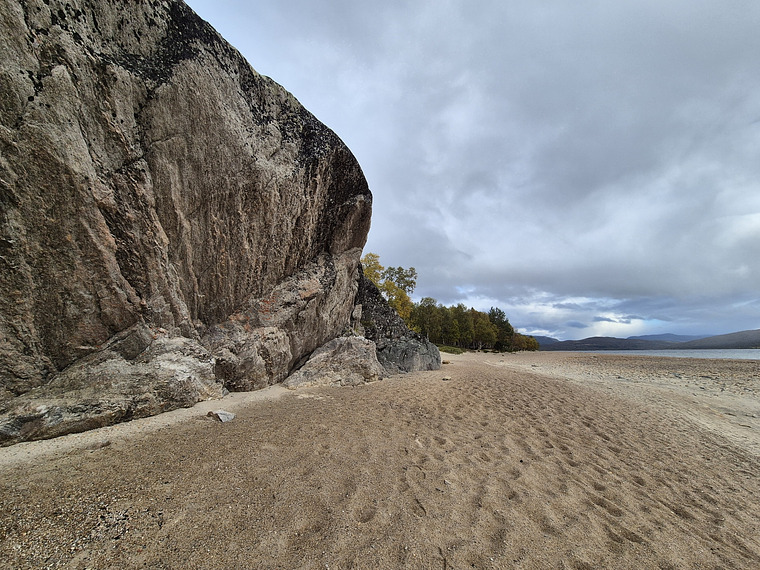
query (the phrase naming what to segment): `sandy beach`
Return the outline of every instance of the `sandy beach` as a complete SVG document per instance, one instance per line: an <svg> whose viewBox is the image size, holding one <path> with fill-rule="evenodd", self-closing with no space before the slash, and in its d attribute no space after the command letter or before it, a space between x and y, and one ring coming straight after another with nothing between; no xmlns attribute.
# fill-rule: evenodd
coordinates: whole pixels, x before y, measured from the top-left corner
<svg viewBox="0 0 760 570"><path fill-rule="evenodd" d="M760 568L760 362L675 359L562 353L485 354L444 355L443 370L394 377L356 388L268 389L95 431L0 449L0 568L373 568L463 569L472 568ZM231 423L214 422L205 413L221 408L238 414Z"/></svg>

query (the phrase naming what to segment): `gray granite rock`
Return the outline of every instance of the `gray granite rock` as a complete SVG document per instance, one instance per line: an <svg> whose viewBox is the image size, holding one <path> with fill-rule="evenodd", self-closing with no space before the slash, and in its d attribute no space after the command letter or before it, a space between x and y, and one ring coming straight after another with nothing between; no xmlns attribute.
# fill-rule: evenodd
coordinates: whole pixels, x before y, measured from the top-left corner
<svg viewBox="0 0 760 570"><path fill-rule="evenodd" d="M186 405L229 389L251 389L281 381L319 346L342 333L348 325L357 287L357 263L369 229L372 198L360 167L346 146L278 84L260 75L206 23L179 0L124 2L120 0L16 0L0 2L0 237L0 423L5 443L55 435Z"/></svg>
<svg viewBox="0 0 760 570"><path fill-rule="evenodd" d="M171 337L156 328L151 333L150 346L134 358L125 357L125 348L139 342L134 339L145 334L144 328L138 325L100 350L79 360L57 375L46 384L0 404L0 446L20 441L52 437L82 431L155 414L177 408L190 406L201 400L221 398L226 390L214 379L214 357L195 340L182 337Z"/></svg>
<svg viewBox="0 0 760 570"><path fill-rule="evenodd" d="M324 385L356 386L381 379L384 372L382 367L377 360L374 343L362 337L352 336L335 338L314 352L304 366L289 377L284 383L285 387L294 388L305 386Z"/></svg>

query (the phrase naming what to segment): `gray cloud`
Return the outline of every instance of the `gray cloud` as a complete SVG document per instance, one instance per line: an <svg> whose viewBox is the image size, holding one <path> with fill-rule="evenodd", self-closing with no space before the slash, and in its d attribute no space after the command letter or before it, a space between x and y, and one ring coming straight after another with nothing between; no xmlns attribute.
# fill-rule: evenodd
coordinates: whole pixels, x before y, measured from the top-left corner
<svg viewBox="0 0 760 570"><path fill-rule="evenodd" d="M343 0L327 4L296 0L191 0L189 4L207 19L261 71L285 86L350 146L361 163L375 196L373 223L367 247L387 265L415 266L420 276L417 293L447 304L461 302L483 309L499 305L519 330L570 338L592 334L717 333L760 327L760 160L760 82L756 62L760 47L760 4L747 0L732 3L632 0L611 3L546 1L360 2Z"/></svg>

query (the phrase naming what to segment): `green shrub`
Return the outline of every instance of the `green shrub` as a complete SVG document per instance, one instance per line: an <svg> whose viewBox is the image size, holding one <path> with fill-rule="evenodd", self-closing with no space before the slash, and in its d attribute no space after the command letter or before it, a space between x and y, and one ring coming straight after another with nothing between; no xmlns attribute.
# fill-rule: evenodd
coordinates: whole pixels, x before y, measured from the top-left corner
<svg viewBox="0 0 760 570"><path fill-rule="evenodd" d="M438 345L439 351L442 352L452 354L463 354L465 351L461 348L442 345Z"/></svg>

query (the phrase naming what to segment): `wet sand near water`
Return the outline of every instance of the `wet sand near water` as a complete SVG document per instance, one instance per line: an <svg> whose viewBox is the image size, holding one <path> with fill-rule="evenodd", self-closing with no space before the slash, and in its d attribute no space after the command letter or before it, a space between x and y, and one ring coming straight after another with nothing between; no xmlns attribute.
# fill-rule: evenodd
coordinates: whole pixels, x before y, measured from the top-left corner
<svg viewBox="0 0 760 570"><path fill-rule="evenodd" d="M651 359L607 356L593 362L588 355L548 353L508 355L471 353L442 356L451 362L438 371L398 376L358 388L274 389L265 400L226 399L154 418L54 440L0 449L0 567L19 568L603 568L758 568L760 562L760 458L755 452L756 428L743 438L721 434L721 424L700 419L725 408L728 427L740 412L730 406L757 403L757 369L729 369L703 364L654 363ZM224 425L207 417L203 406L233 410L238 417Z"/></svg>

